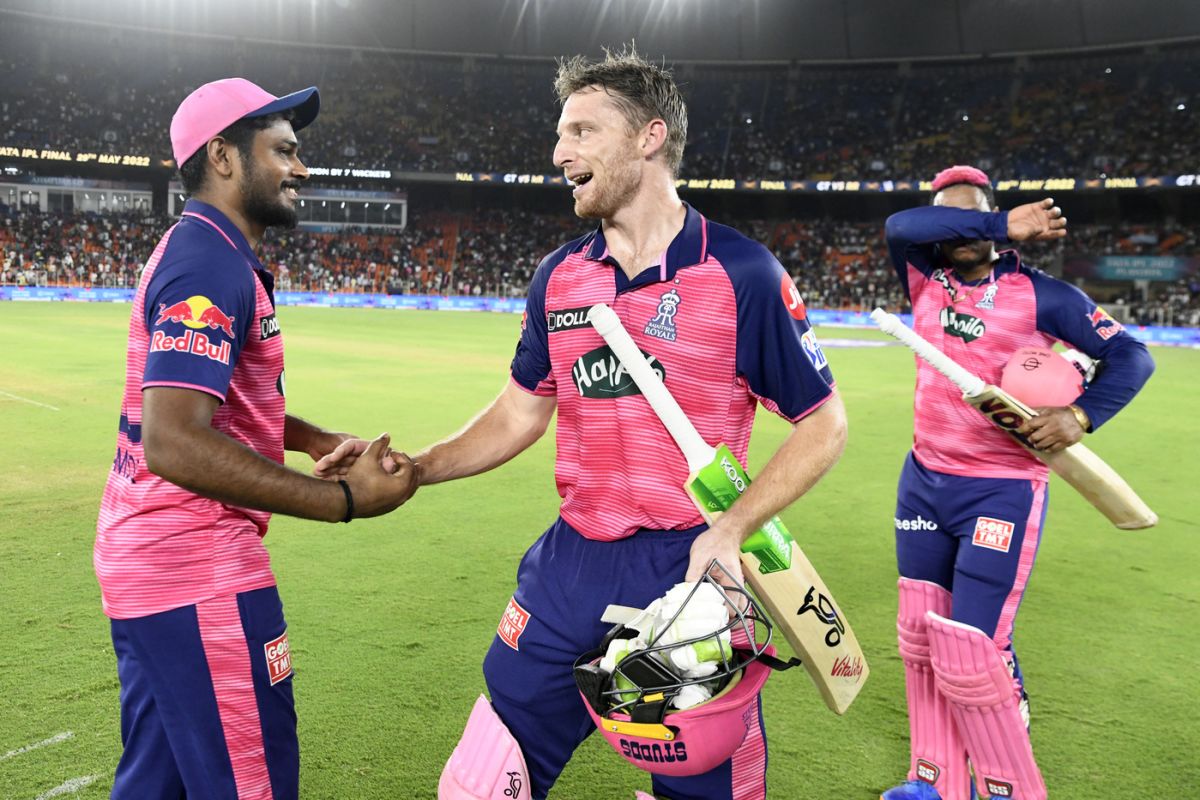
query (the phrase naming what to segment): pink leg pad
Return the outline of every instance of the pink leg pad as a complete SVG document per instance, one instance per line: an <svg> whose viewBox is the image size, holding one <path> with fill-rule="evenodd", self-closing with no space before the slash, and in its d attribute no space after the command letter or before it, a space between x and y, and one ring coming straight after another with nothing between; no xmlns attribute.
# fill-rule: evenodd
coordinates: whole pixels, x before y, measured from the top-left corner
<svg viewBox="0 0 1200 800"><path fill-rule="evenodd" d="M1017 800L1045 800L1048 792L1034 758L1028 731L1020 711L1020 691L1000 650L989 636L977 628L929 612L928 627L931 658L938 690L948 699L975 772L977 789L983 794L995 798L1013 798Z"/></svg>
<svg viewBox="0 0 1200 800"><path fill-rule="evenodd" d="M461 739L449 759L439 780L438 800L527 800L531 798L527 769L518 744L485 697L481 695L476 701Z"/></svg>
<svg viewBox="0 0 1200 800"><path fill-rule="evenodd" d="M951 607L951 594L938 584L900 577L897 628L900 654L904 663L909 716L911 761L908 780L920 780L933 785L943 800L970 800L970 775L968 769L967 754L946 699L937 691L930 658L926 612L949 615Z"/></svg>

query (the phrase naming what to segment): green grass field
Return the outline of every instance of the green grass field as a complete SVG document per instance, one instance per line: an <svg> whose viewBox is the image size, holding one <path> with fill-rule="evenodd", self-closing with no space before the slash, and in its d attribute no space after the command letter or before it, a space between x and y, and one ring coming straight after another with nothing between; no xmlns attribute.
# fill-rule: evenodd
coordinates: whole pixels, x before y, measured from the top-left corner
<svg viewBox="0 0 1200 800"><path fill-rule="evenodd" d="M334 526L276 517L267 540L286 606L294 657L305 798L433 798L438 775L483 684L479 665L513 586L518 558L556 514L551 434L513 462L485 476L426 489L391 517ZM1044 543L1018 623L1015 640L1032 698L1034 748L1055 799L1190 797L1200 783L1195 666L1200 660L1200 546L1194 509L1200 429L1194 415L1200 390L1200 352L1157 348L1158 373L1133 405L1088 442L1139 490L1163 520L1150 532L1119 533L1056 478ZM0 307L0 413L4 421L0 488L0 798L72 797L105 798L120 750L116 666L90 560L95 519L116 436L129 306L2 303ZM827 349L849 412L852 436L843 459L821 485L783 517L839 599L873 665L872 678L844 718L828 713L801 670L774 677L765 688L771 798L868 800L902 778L908 762L902 667L894 645L895 572L891 523L897 474L911 439L912 359L902 347ZM416 449L455 430L503 388L520 318L503 315L283 308L279 313L287 343L289 412L368 437L389 430L397 447ZM582 800L629 800L649 779L591 736L550 796ZM787 427L763 412L750 449L751 473L766 460ZM867 332L821 329L822 338L881 338Z"/></svg>

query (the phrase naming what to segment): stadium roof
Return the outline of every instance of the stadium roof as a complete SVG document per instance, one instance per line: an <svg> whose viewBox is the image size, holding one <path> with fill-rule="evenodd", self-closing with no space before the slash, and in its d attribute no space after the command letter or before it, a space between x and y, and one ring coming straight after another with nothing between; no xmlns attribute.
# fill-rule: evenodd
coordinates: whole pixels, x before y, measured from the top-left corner
<svg viewBox="0 0 1200 800"><path fill-rule="evenodd" d="M641 51L671 61L857 61L947 58L1114 47L1200 38L1200 3L1183 0L809 0L404 0L211 0L202 3L154 2L147 0L7 0L0 16L22 16L69 24L89 24L355 48L548 58L575 53L595 54L635 38Z"/></svg>

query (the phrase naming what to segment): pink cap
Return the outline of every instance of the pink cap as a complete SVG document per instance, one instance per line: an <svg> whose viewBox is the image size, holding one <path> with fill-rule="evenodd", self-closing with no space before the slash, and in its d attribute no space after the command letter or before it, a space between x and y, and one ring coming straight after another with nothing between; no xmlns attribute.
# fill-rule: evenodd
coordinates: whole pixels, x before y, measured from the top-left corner
<svg viewBox="0 0 1200 800"><path fill-rule="evenodd" d="M278 98L255 84L242 78L229 78L208 83L195 90L183 100L172 119L170 133L175 163L179 166L228 126L243 118L262 116L295 108L294 130L299 130L310 124L317 116L320 104L317 87L310 87Z"/></svg>
<svg viewBox="0 0 1200 800"><path fill-rule="evenodd" d="M981 187L990 187L990 181L986 173L972 166L956 165L938 172L932 183L933 192L939 191L946 186L963 183Z"/></svg>

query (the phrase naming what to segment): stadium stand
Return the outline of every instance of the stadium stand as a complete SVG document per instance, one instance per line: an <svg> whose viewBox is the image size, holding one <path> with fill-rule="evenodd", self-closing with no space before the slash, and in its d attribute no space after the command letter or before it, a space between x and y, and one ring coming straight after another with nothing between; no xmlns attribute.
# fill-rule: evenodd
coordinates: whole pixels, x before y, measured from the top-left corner
<svg viewBox="0 0 1200 800"><path fill-rule="evenodd" d="M942 166L947 152L991 170L997 178L1190 173L1198 156L1194 119L1200 111L1200 47L1181 45L1156 51L843 67L791 65L737 66L679 64L678 77L693 109L684 177L823 179L926 179ZM325 105L320 123L307 132L303 144L308 161L397 170L553 173L550 152L557 107L550 89L554 62L310 49L299 59L292 48L190 39L150 39L132 31L66 31L16 22L0 38L0 145L147 155L157 162L171 157L165 125L180 97L202 82L233 72L252 76L266 87L320 84Z"/></svg>
<svg viewBox="0 0 1200 800"><path fill-rule="evenodd" d="M539 260L554 244L585 233L588 226L568 213L537 213L522 209L478 209L466 215L445 210L412 218L409 228L395 233L349 228L336 232L273 231L263 243L262 261L277 274L277 288L282 291L350 292L522 297ZM134 287L143 263L170 222L166 215L49 213L0 205L0 250L3 254L0 284L22 286ZM817 308L867 310L876 307L903 308L905 303L894 277L879 224L832 220L773 222L745 218L736 224L768 246L797 282L808 304ZM1075 226L1068 242L1027 248L1035 264L1054 270L1072 253L1131 255L1165 255L1196 252L1196 232L1184 226ZM1147 297L1124 286L1104 295L1120 318L1141 324L1200 326L1200 281L1192 279L1160 284Z"/></svg>
<svg viewBox="0 0 1200 800"><path fill-rule="evenodd" d="M1191 44L1101 52L949 61L846 64L678 64L675 70L693 111L682 176L752 179L926 179L951 159L987 168L995 179L1191 174L1200 153L1193 131L1200 104L1200 45ZM145 155L166 174L170 155L166 124L180 98L197 84L235 72L273 89L319 84L324 106L319 123L303 133L305 162L387 170L409 175L496 172L554 173L550 155L558 110L550 86L555 65L550 59L411 54L343 48L290 47L192 36L152 37L126 28L80 29L8 17L0 28L0 147ZM513 202L486 208L444 196L411 204L406 229L307 229L271 234L261 253L284 290L522 296L538 260L549 248L588 229L565 208L555 213ZM887 212L817 206L796 215L792 206L759 204L743 209L729 203L718 217L746 229L775 252L815 308L852 309L903 305L886 258L880 222ZM133 287L142 263L169 221L164 211L97 214L0 205L1 284ZM1058 274L1075 257L1168 256L1194 263L1198 245L1187 218L1159 208L1140 215L1141 223L1110 224L1121 212L1107 209L1108 224L1073 224L1067 243L1034 250L1032 261ZM1123 320L1151 324L1200 325L1200 282L1187 278L1137 285L1129 280L1087 287ZM381 186L321 179L320 184L374 190Z"/></svg>

